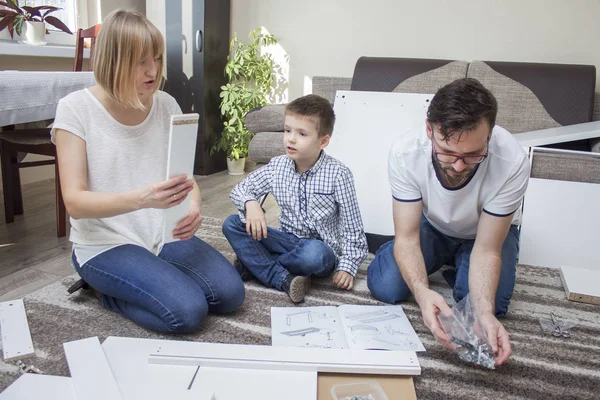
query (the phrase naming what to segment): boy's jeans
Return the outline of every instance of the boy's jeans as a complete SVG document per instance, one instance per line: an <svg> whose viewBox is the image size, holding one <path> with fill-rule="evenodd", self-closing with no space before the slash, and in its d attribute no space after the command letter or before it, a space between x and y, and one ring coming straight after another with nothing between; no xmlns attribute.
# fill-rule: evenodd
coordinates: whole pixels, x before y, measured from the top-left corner
<svg viewBox="0 0 600 400"><path fill-rule="evenodd" d="M239 275L228 260L214 248L196 237L190 239L166 244L158 256L139 246L129 244L116 247L97 255L80 267L73 252L72 259L76 271L90 286L102 294L100 301L105 308L119 313L145 328L160 332L175 333L188 333L197 330L203 322L208 312L225 313L233 311L241 305L244 299L244 286Z"/></svg>
<svg viewBox="0 0 600 400"><path fill-rule="evenodd" d="M305 276L313 275L320 276L326 276L332 273L336 263L335 254L331 248L322 241L314 239L301 239L292 234L271 228L267 228L267 237L258 241L246 232L246 224L242 223L238 215L230 215L223 224L223 232L234 250L238 258L247 269L259 280L266 285L281 290L283 281L289 274Z"/></svg>
<svg viewBox="0 0 600 400"><path fill-rule="evenodd" d="M456 281L453 290L453 297L457 303L469 293L468 278L470 256L475 240L459 239L444 235L433 227L423 215L421 222L420 231L420 243L428 276L439 270L444 264L456 266ZM368 287L374 297L381 301L389 303L396 303L407 299L411 293L400 272L393 255L393 241L386 243L378 250L374 259L368 268L367 279ZM495 300L495 313L498 318L506 315L515 284L516 266L519 248L519 235L518 228L512 224L502 247L502 257L501 272Z"/></svg>

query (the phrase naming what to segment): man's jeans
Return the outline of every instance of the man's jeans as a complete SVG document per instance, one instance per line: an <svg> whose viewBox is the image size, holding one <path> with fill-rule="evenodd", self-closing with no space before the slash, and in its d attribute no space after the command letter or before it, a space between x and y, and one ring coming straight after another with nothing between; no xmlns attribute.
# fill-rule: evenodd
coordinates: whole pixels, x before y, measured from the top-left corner
<svg viewBox="0 0 600 400"><path fill-rule="evenodd" d="M242 223L238 215L230 215L223 224L223 232L234 250L238 258L249 271L265 285L281 290L283 281L289 274L305 276L313 275L320 276L326 276L332 273L336 262L335 254L331 248L321 240L311 239L301 239L292 234L271 228L267 228L267 237L258 241L246 232L246 224Z"/></svg>
<svg viewBox="0 0 600 400"><path fill-rule="evenodd" d="M244 286L239 275L228 260L214 248L196 237L190 239L166 244L158 256L139 246L129 244L119 246L99 254L80 267L74 252L72 258L76 271L90 286L102 294L100 301L105 308L119 313L144 327L155 331L171 333L188 333L197 330L203 322L208 312L225 313L235 310L244 302Z"/></svg>
<svg viewBox="0 0 600 400"><path fill-rule="evenodd" d="M459 239L444 235L433 227L423 215L421 222L420 231L420 243L428 276L439 270L444 264L456 266L456 280L453 290L453 297L457 303L469 293L468 278L470 256L474 244L474 240ZM368 287L374 297L381 301L389 303L396 303L407 299L411 293L400 272L393 255L394 242L391 241L382 245L368 269L367 280ZM498 318L506 315L515 284L516 266L519 248L519 232L516 226L512 224L503 245L502 256L501 273L495 300L495 313Z"/></svg>

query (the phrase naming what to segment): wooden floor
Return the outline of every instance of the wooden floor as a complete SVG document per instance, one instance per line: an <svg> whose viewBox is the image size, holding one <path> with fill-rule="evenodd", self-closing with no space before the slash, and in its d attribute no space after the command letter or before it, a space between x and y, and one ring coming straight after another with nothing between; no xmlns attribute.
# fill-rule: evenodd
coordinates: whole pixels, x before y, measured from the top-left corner
<svg viewBox="0 0 600 400"><path fill-rule="evenodd" d="M24 215L14 217L16 221L8 225L4 221L4 205L0 195L0 301L17 299L73 273L74 269L70 262L71 246L67 236L62 238L56 237L55 212L54 179L23 185ZM208 176L196 177L202 193L202 215L223 219L236 211L228 197L231 190L244 176L231 176L225 171ZM278 214L278 207L270 195L264 206L267 211L267 223L275 226ZM246 169L253 169L253 165Z"/></svg>

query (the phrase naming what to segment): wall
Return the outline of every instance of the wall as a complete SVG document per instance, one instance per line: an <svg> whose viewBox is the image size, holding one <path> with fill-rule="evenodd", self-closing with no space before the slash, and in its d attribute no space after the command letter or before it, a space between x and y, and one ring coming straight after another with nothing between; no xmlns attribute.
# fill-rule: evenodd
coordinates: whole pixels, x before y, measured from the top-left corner
<svg viewBox="0 0 600 400"><path fill-rule="evenodd" d="M252 28L262 26L277 37L290 58L289 97L293 99L304 94L305 77L320 76L352 77L355 61L362 55L375 56L477 60L544 62L592 64L600 68L600 55L596 42L600 35L600 0L462 0L458 1L442 0L419 1L409 0L302 0L232 0L232 31L244 38Z"/></svg>
<svg viewBox="0 0 600 400"><path fill-rule="evenodd" d="M118 9L123 9L140 12L144 14L146 13L146 0L102 0L100 6L102 19L105 19L113 10Z"/></svg>

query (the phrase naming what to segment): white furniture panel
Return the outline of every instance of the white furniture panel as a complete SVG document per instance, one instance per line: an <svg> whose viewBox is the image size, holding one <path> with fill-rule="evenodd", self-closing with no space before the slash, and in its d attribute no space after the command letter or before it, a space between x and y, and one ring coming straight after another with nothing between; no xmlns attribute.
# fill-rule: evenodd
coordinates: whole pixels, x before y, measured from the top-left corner
<svg viewBox="0 0 600 400"><path fill-rule="evenodd" d="M429 102L434 95L382 92L337 91L334 108L336 119L334 132L326 152L348 166L354 175L358 200L362 217L364 222L365 232L384 235L393 235L392 198L388 177L388 157L390 149L397 138L424 123Z"/></svg>
<svg viewBox="0 0 600 400"><path fill-rule="evenodd" d="M600 254L598 247L600 240L600 207L598 206L600 197L600 185L596 184L531 178L524 200L520 242L519 263L540 266L558 268L562 265L600 270Z"/></svg>

